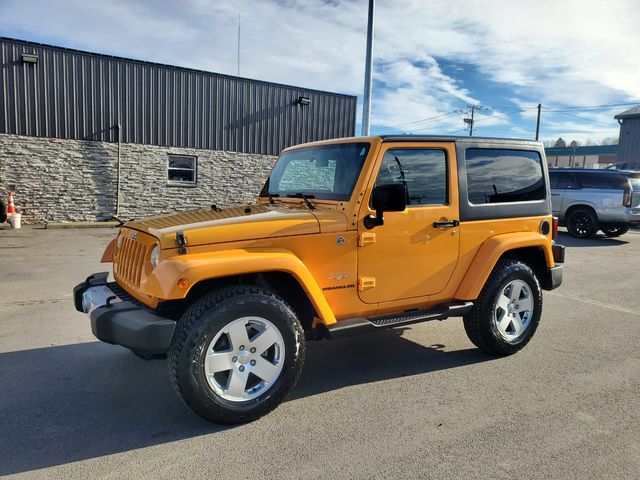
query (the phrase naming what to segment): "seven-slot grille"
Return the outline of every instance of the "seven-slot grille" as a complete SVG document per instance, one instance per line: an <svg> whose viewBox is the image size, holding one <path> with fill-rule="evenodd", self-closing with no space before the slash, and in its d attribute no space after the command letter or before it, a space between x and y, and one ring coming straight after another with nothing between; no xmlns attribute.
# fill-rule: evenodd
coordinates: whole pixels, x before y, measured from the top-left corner
<svg viewBox="0 0 640 480"><path fill-rule="evenodd" d="M117 268L115 274L117 280L133 287L138 287L140 284L141 276L144 263L146 246L143 243L131 238L127 235L122 234L122 243L117 253Z"/></svg>

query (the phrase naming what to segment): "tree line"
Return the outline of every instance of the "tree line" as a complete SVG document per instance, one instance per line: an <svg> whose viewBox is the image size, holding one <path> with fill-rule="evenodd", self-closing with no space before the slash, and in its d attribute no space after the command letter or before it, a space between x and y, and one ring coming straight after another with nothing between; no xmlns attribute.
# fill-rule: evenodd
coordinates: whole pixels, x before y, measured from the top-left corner
<svg viewBox="0 0 640 480"><path fill-rule="evenodd" d="M588 138L584 143L579 141L573 140L568 144L561 136L556 140L545 140L543 143L546 148L567 148L565 147L575 148L581 146L613 145L618 145L618 137L607 137L603 138L600 142L596 142Z"/></svg>

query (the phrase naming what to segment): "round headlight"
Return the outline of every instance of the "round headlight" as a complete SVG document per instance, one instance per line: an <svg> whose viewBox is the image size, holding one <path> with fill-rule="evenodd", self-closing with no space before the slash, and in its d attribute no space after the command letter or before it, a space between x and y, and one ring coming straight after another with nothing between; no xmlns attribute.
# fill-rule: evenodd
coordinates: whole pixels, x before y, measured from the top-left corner
<svg viewBox="0 0 640 480"><path fill-rule="evenodd" d="M159 263L160 249L158 245L157 245L152 249L150 257L150 261L153 267L155 268L158 264Z"/></svg>

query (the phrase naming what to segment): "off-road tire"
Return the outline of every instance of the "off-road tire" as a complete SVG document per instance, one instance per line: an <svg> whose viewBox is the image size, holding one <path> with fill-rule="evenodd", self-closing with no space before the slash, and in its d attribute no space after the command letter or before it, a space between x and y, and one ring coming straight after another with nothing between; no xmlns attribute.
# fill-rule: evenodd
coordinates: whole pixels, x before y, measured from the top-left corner
<svg viewBox="0 0 640 480"><path fill-rule="evenodd" d="M618 237L627 233L630 229L629 225L615 225L613 226L605 226L601 228L602 232L608 237L612 238L614 237Z"/></svg>
<svg viewBox="0 0 640 480"><path fill-rule="evenodd" d="M268 413L279 405L297 382L304 362L305 352L304 332L294 311L284 300L268 290L250 286L233 286L219 289L204 296L194 303L179 319L168 353L168 370L172 384L187 406L204 418L221 424L232 424L252 421ZM207 347L216 334L229 323L239 318L258 315L269 320L281 333L285 347L285 353L282 371L271 387L257 398L242 402L230 402L215 393L205 378L204 361Z"/></svg>
<svg viewBox="0 0 640 480"><path fill-rule="evenodd" d="M515 353L524 347L532 338L538 326L541 316L543 300L538 280L530 267L519 261L511 259L500 259L483 288L472 309L463 319L464 327L467 334L472 343L485 353L496 355L509 355ZM527 283L531 290L534 308L527 328L516 340L509 341L502 337L494 324L494 318L497 301L503 290L512 280L521 280Z"/></svg>
<svg viewBox="0 0 640 480"><path fill-rule="evenodd" d="M599 228L597 217L593 211L587 208L576 208L570 212L566 219L566 223L567 229L570 235L576 238L584 239L585 238L594 238Z"/></svg>

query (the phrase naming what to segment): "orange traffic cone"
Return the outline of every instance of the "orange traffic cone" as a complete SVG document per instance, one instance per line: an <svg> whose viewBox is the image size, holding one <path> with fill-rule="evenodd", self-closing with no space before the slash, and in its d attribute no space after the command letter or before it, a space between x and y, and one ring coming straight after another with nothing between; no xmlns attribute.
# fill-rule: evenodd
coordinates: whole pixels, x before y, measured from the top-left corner
<svg viewBox="0 0 640 480"><path fill-rule="evenodd" d="M15 214L16 212L14 201L13 192L9 192L9 200L7 210L7 214Z"/></svg>

